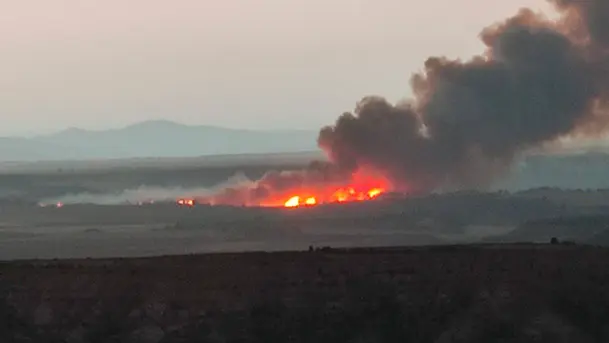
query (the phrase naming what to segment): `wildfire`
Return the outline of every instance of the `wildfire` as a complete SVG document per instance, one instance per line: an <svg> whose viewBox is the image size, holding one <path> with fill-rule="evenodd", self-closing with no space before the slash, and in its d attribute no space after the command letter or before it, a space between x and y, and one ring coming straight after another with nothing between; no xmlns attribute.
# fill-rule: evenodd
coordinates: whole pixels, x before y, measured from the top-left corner
<svg viewBox="0 0 609 343"><path fill-rule="evenodd" d="M297 195L290 198L284 203L284 207L297 207L302 205L306 205L310 206L315 205L317 204L317 200L316 197L309 197L303 198Z"/></svg>
<svg viewBox="0 0 609 343"><path fill-rule="evenodd" d="M310 197L306 199L305 200L305 204L308 205L313 205L317 204L317 201L315 197Z"/></svg>
<svg viewBox="0 0 609 343"><path fill-rule="evenodd" d="M295 207L299 206L300 202L300 197L298 196L293 196L284 203L284 206L287 207Z"/></svg>
<svg viewBox="0 0 609 343"><path fill-rule="evenodd" d="M195 200L190 198L183 198L177 200L177 204L183 206L187 206L191 207L195 205Z"/></svg>
<svg viewBox="0 0 609 343"><path fill-rule="evenodd" d="M374 198L382 194L383 192L383 190L378 188L376 188L369 190L367 193L368 197L373 198Z"/></svg>
<svg viewBox="0 0 609 343"><path fill-rule="evenodd" d="M385 192L384 188L380 187L375 187L363 190L359 190L354 187L345 187L343 188L339 188L333 191L330 196L325 198L322 196L306 196L294 195L290 197L285 201L284 206L290 208L302 206L311 206L316 205L319 203L326 203L345 202L370 200L375 198Z"/></svg>
<svg viewBox="0 0 609 343"><path fill-rule="evenodd" d="M360 201L366 201L374 199L386 192L393 189L391 183L383 177L362 172L357 172L345 179L343 183L333 183L315 182L295 183L293 188L279 189L267 189L268 194L264 197L249 199L245 196L241 198L239 192L235 193L235 202L229 197L225 200L221 198L181 198L177 200L177 204L181 206L192 207L199 203L214 204L226 204L239 205L238 199L244 199L243 206L278 207L292 208L303 207L310 207L322 204L351 202ZM250 194L246 188L242 194Z"/></svg>

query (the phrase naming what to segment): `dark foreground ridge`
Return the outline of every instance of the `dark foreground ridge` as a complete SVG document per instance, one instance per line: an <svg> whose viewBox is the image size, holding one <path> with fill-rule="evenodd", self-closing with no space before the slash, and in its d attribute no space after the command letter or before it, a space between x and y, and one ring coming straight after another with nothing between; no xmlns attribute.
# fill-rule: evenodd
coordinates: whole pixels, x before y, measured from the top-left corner
<svg viewBox="0 0 609 343"><path fill-rule="evenodd" d="M323 249L305 252L218 254L128 259L36 261L4 263L0 265L0 342L388 342L600 342L609 340L609 249L574 245L534 245L530 244L339 250Z"/></svg>

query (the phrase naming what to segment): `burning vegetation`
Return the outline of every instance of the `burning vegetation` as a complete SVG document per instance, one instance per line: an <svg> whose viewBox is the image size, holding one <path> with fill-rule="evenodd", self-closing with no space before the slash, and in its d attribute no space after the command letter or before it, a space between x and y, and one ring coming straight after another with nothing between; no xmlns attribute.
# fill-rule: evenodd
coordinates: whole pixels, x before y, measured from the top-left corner
<svg viewBox="0 0 609 343"><path fill-rule="evenodd" d="M181 198L176 201L178 205L191 207L198 203L217 205L225 204L240 206L289 207L312 206L322 204L371 200L391 189L389 181L379 175L368 174L361 172L355 173L347 178L337 177L333 180L327 180L307 181L306 177L310 177L314 174L308 171L269 172L261 179L247 186L239 186L226 188L210 197ZM295 182L294 179L300 179L302 182Z"/></svg>
<svg viewBox="0 0 609 343"><path fill-rule="evenodd" d="M525 8L513 17L484 29L480 36L487 49L467 62L440 57L430 57L425 63L423 72L412 76L413 98L394 105L379 96L367 96L357 103L354 111L342 114L334 124L321 129L317 143L328 157L328 162L316 162L304 170L296 171L270 172L257 181L245 186L227 188L214 195L196 200L204 203L255 206L309 206L324 203L373 199L383 192L424 193L440 188L451 189L484 187L508 170L514 159L526 151L567 136L592 135L604 132L608 125L607 105L609 101L609 3L605 0L551 0L561 15L558 20L550 20Z"/></svg>
<svg viewBox="0 0 609 343"><path fill-rule="evenodd" d="M291 197L283 203L283 207L288 207L311 206L323 203L339 202L360 201L369 200L374 198L383 193L383 189L379 188L361 189L357 190L353 187L349 187L337 189L328 196L319 193L311 192L305 195L295 195ZM324 197L320 198L320 194Z"/></svg>
<svg viewBox="0 0 609 343"><path fill-rule="evenodd" d="M191 207L195 205L195 199L189 198L180 198L182 199L178 199L177 202L178 205L187 206Z"/></svg>

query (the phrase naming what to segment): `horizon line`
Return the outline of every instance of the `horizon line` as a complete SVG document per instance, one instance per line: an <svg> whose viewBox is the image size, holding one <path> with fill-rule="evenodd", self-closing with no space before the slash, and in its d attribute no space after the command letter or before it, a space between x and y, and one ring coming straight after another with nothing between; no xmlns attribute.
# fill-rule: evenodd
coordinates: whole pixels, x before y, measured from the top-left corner
<svg viewBox="0 0 609 343"><path fill-rule="evenodd" d="M188 124L183 122L167 119L146 119L148 120L136 121L118 126L96 129L86 128L75 126L71 126L61 129L50 130L46 132L30 133L0 134L0 139L28 139L52 136L71 131L79 131L91 133L98 133L114 131L119 131L145 124L162 123L169 125L174 125L183 127L198 128L208 128L224 130L261 132L276 132L285 131L292 132L296 131L305 132L315 132L320 129L306 128L243 128L220 125L208 124Z"/></svg>

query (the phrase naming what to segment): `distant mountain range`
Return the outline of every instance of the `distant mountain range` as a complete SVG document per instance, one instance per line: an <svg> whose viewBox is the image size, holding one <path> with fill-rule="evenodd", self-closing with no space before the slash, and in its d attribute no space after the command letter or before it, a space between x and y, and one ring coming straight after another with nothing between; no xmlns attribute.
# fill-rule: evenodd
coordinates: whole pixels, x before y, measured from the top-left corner
<svg viewBox="0 0 609 343"><path fill-rule="evenodd" d="M155 120L137 123L123 128L97 131L72 128L52 134L29 137L0 137L0 162L12 162L116 159L158 157L191 157L217 155L287 153L318 151L316 142L318 131L314 130L257 130L235 129L211 126L191 126L164 120ZM608 152L607 143L597 145L585 145L559 148L553 153L572 153L596 151L604 153ZM543 154L552 152L544 149Z"/></svg>
<svg viewBox="0 0 609 343"><path fill-rule="evenodd" d="M15 137L0 138L0 161L68 160L129 158L138 157L182 157L233 154L295 152L316 150L317 131L297 130L252 130L232 129L210 126L190 126L168 121L158 120L138 123L121 129L94 131L73 128L49 135L37 136L29 138Z"/></svg>

